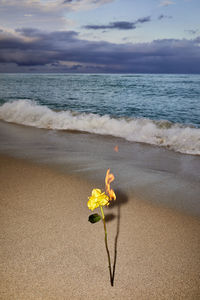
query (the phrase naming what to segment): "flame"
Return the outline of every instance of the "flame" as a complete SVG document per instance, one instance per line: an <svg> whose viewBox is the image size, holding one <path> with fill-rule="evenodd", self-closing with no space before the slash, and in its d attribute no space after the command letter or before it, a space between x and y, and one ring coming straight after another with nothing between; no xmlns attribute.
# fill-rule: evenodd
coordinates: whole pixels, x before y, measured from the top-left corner
<svg viewBox="0 0 200 300"><path fill-rule="evenodd" d="M117 144L114 148L114 151L117 152L119 151L119 148Z"/></svg>
<svg viewBox="0 0 200 300"><path fill-rule="evenodd" d="M111 172L110 174L110 169L108 169L106 174L105 181L105 186L106 192L110 199L111 200L116 200L116 196L113 189L110 188L110 185L112 181L114 181L115 178L113 174Z"/></svg>

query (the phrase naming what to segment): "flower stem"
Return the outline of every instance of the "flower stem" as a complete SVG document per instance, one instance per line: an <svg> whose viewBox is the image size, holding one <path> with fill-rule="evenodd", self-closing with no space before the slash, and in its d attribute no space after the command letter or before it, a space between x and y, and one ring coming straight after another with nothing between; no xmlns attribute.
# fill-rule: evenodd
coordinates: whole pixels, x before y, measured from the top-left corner
<svg viewBox="0 0 200 300"><path fill-rule="evenodd" d="M105 218L102 206L100 206L102 216L102 220L104 225L105 239L105 245L108 258L109 271L110 277L110 281L112 287L113 285L113 280L111 266L111 262L110 255L108 247L107 236L107 232Z"/></svg>

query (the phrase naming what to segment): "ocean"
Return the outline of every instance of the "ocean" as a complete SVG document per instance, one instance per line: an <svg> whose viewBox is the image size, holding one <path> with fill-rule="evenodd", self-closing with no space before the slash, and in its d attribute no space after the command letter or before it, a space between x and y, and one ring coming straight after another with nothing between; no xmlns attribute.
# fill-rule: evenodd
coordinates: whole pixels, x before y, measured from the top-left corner
<svg viewBox="0 0 200 300"><path fill-rule="evenodd" d="M200 75L141 75L51 74L0 74L0 153L55 167L60 171L85 177L94 182L94 186L103 188L106 170L110 167L115 176L113 188L126 194L130 191L139 199L176 209L196 216L200 216L200 120Z"/></svg>
<svg viewBox="0 0 200 300"><path fill-rule="evenodd" d="M0 74L0 119L4 121L23 125L52 130L72 130L122 138L126 141L144 143L164 147L170 150L186 154L200 155L200 75L154 75L148 74L122 75L118 74L112 75L94 74Z"/></svg>

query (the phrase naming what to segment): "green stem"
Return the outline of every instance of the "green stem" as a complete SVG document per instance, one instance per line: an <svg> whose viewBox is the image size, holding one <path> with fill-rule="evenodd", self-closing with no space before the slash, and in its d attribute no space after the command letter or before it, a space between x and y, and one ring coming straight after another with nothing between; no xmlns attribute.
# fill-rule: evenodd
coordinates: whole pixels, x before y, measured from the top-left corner
<svg viewBox="0 0 200 300"><path fill-rule="evenodd" d="M105 245L107 253L108 259L109 270L110 276L110 281L112 287L113 285L113 280L111 266L111 262L110 255L108 247L107 236L107 232L105 218L102 206L100 206L102 216L102 220L104 225L105 239Z"/></svg>

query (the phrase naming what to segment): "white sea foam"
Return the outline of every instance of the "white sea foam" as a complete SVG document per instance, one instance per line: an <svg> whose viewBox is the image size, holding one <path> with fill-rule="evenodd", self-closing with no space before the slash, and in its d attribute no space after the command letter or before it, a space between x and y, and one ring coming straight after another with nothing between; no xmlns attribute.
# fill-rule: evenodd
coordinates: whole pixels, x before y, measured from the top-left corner
<svg viewBox="0 0 200 300"><path fill-rule="evenodd" d="M41 106L30 100L18 100L11 102L7 102L0 107L0 119L9 122L42 128L61 130L73 130L84 131L104 135L110 135L124 138L129 141L142 142L160 146L164 146L168 148L182 153L200 155L200 129L184 126L181 124L173 124L167 121L155 121L147 119L140 119L112 118L107 115L102 116L95 114L87 113L76 113L69 111L64 111L56 112L45 106Z"/></svg>

